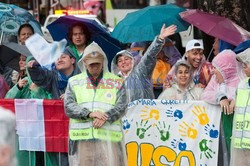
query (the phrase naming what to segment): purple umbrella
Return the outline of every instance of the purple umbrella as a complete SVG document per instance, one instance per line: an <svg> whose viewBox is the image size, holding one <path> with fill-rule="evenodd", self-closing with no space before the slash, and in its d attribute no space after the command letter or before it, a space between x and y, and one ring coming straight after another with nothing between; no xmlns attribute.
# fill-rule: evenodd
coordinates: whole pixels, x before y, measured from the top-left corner
<svg viewBox="0 0 250 166"><path fill-rule="evenodd" d="M229 19L224 17L212 14L207 13L196 9L186 11L180 13L181 18L193 25L199 29L212 36L220 39L236 46L250 38L250 32L247 31Z"/></svg>

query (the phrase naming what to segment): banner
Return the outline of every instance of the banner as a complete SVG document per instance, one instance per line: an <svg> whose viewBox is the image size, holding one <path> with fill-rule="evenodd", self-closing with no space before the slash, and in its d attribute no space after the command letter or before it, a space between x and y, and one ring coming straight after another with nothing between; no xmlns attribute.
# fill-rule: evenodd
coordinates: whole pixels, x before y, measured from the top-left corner
<svg viewBox="0 0 250 166"><path fill-rule="evenodd" d="M196 166L194 165L202 166L217 165L219 133L221 112L219 107L211 105L201 101L168 100L151 100L141 99L130 103L129 108L126 114L122 119L126 151L127 151L128 162L128 166L145 166L154 165L159 166L163 165L186 166Z"/></svg>
<svg viewBox="0 0 250 166"><path fill-rule="evenodd" d="M19 140L19 149L22 150L35 151L58 152L68 152L68 125L69 121L64 112L63 101L59 100L52 100L30 99L2 99L0 102L0 106L10 110L15 113L16 117L16 130Z"/></svg>

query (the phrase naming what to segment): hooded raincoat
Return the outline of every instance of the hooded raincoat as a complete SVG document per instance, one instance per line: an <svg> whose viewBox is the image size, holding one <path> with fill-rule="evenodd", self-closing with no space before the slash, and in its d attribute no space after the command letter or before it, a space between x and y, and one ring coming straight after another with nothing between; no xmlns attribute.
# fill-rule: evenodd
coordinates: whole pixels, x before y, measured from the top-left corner
<svg viewBox="0 0 250 166"><path fill-rule="evenodd" d="M249 155L250 157L249 138L249 121L250 89L250 80L249 73L247 77L246 75L240 82L237 89L236 100L235 113L234 118L233 129L231 149L231 158L230 162L231 166L237 166L241 165L242 166L246 166L250 165L250 160ZM244 68L245 71L249 71L250 63L250 48L249 48L244 51L238 54L237 55L237 60L246 65Z"/></svg>
<svg viewBox="0 0 250 166"><path fill-rule="evenodd" d="M233 51L229 50L225 50L221 52L213 59L212 63L215 68L222 74L224 81L224 83L220 84L217 83L215 74L213 75L209 83L205 89L203 93L201 99L211 104L218 105L219 105L221 98L225 96L231 101L231 100L235 100L236 89L240 81L240 78L238 74L239 69L239 65L236 59L236 55ZM224 130L221 132L221 137L223 153L227 153L227 158L223 158L227 161L229 160L230 152L230 147L232 132L233 118L233 114L229 115L224 115L226 114L222 113L222 121L221 128ZM226 141L226 146L223 146L223 141Z"/></svg>
<svg viewBox="0 0 250 166"><path fill-rule="evenodd" d="M121 126L119 119L125 112L125 106L121 105L119 106L115 104L115 99L121 95L119 89L120 85L115 83L122 82L121 78L120 78L108 71L108 64L106 55L100 47L94 42L85 48L83 59L87 56L95 56L96 52L97 52L104 56L103 71L97 79L99 79L97 85L90 81L92 76L89 74L84 65L81 66L82 73L79 74L70 78L65 94L64 103L66 115L70 118L69 133L69 157L70 165L89 165L98 166L102 165L117 166L117 165L124 166L126 165L123 141L119 139L113 138L110 134L112 126L116 125L119 134L117 134L122 136L121 130ZM100 129L93 129L93 123L94 119L88 117L90 113L95 111L103 111L110 117ZM87 138L85 134L77 138L75 134L70 133L85 132L89 132L93 133ZM105 130L107 137L101 136L95 132ZM88 127L78 128L76 131L75 124L80 124L84 126L88 125ZM112 84L111 88L104 88L111 84ZM91 89L87 87L94 86ZM117 85L119 88L116 91L117 86ZM109 84L107 82L109 79Z"/></svg>
<svg viewBox="0 0 250 166"><path fill-rule="evenodd" d="M156 66L157 54L159 53L163 46L165 41L159 40L157 36L146 51L139 64L133 68L130 74L124 81L121 90L120 94L124 94L119 97L117 103L118 103L122 105L126 105L129 102L140 99L154 99L153 86L151 82L151 78L155 64ZM117 67L115 63L111 64Z"/></svg>
<svg viewBox="0 0 250 166"><path fill-rule="evenodd" d="M48 70L39 66L33 66L32 68L28 68L29 73L31 78L34 83L40 87L44 88L44 89L52 94L52 98L55 99L60 99L60 96L65 93L65 90L67 86L68 80L70 77L80 73L80 71L75 62L75 65L74 70L70 76L67 76L62 73L55 68L52 70ZM75 56L73 55L68 55L71 56Z"/></svg>
<svg viewBox="0 0 250 166"><path fill-rule="evenodd" d="M162 92L158 98L158 99L171 100L200 100L201 95L203 91L203 89L195 86L194 82L192 80L189 85L186 90L186 91L181 90L176 82L171 87L166 89Z"/></svg>
<svg viewBox="0 0 250 166"><path fill-rule="evenodd" d="M116 75L117 75L122 78L125 79L126 79L129 74L131 73L133 68L135 64L135 59L131 53L126 50L121 50L123 51L118 52L113 59L111 65L111 72ZM131 60L132 69L129 71L127 76L124 76L122 72L119 69L117 65L118 57L122 55L125 56L126 56L132 59Z"/></svg>
<svg viewBox="0 0 250 166"><path fill-rule="evenodd" d="M5 98L24 99L50 99L52 98L51 94L44 90L44 89L37 86L32 82L27 69L26 70L27 76L24 78L22 78L27 80L27 84L23 86L25 87L20 88L18 85L18 83L11 88L6 95ZM37 163L36 157L36 152L30 151L31 152L25 151L19 151L19 149L17 149L17 153L18 165L22 166L23 165L28 165L29 163L33 166L35 166ZM49 158L51 158L49 154L46 154L46 164L49 164L54 162ZM29 56L26 60L26 64L34 57ZM18 142L17 145L19 145Z"/></svg>
<svg viewBox="0 0 250 166"><path fill-rule="evenodd" d="M212 72L213 68L212 64L206 60L205 56L203 56L199 67L193 71L193 75L192 77L195 84L199 84L200 83L205 86L207 86L207 85L210 80L212 76ZM165 79L169 80L173 80L175 73L174 74L175 69L174 65L169 72L167 78ZM187 61L187 56L186 58L185 53L182 59Z"/></svg>
<svg viewBox="0 0 250 166"><path fill-rule="evenodd" d="M28 68L28 71L30 75L32 81L38 86L45 89L47 91L52 94L52 99L60 99L60 96L65 93L66 88L68 83L69 78L79 73L80 73L80 71L75 62L74 67L74 68L74 69L71 75L67 76L63 73L55 68L52 70L50 70L43 68L39 65L33 66L32 68ZM67 166L68 164L68 154L66 153L54 153L53 155L57 157L57 165ZM70 57L71 57L75 56L71 54ZM70 50L69 53L71 53Z"/></svg>
<svg viewBox="0 0 250 166"><path fill-rule="evenodd" d="M51 94L42 88L39 87L35 85L34 84L31 79L29 75L29 73L27 69L26 70L27 76L24 78L22 78L27 80L27 84L23 87L21 89L18 85L18 83L11 88L6 95L5 98L9 98L24 99L50 99L52 98ZM26 61L26 65L33 57L29 56L31 57L27 57Z"/></svg>
<svg viewBox="0 0 250 166"><path fill-rule="evenodd" d="M180 88L177 81L177 73L180 66L183 65L187 67L189 71L189 74L191 71L191 66L184 60L180 60L176 62L175 67L175 75L174 82L172 86L166 89L162 92L158 98L158 99L173 100L200 100L201 95L203 91L203 89L196 86L192 80L191 78L191 74L190 74L189 79L188 85L185 90L180 89Z"/></svg>

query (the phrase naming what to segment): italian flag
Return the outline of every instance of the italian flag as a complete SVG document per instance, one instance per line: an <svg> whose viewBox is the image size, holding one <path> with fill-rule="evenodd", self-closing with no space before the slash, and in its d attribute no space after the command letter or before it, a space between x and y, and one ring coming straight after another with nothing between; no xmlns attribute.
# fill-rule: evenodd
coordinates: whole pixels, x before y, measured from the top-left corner
<svg viewBox="0 0 250 166"><path fill-rule="evenodd" d="M22 150L34 151L53 152L68 152L68 127L69 119L65 116L64 110L63 101L59 100L53 100L31 99L0 99L0 106L8 109L15 113L16 117L16 131L19 138L19 149Z"/></svg>

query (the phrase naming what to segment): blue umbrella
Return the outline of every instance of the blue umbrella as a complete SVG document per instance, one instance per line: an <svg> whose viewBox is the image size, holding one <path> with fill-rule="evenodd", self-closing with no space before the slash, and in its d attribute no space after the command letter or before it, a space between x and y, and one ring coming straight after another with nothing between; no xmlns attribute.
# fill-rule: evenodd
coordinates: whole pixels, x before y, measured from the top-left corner
<svg viewBox="0 0 250 166"><path fill-rule="evenodd" d="M21 25L25 23L29 23L34 29L35 32L40 34L41 35L42 35L41 26L40 28L40 23L36 21L34 17L26 10L14 5L8 4L0 3L0 25L1 37L1 41L5 41L6 40L5 38L9 36L17 36L17 33L20 26Z"/></svg>
<svg viewBox="0 0 250 166"><path fill-rule="evenodd" d="M67 34L68 34L69 28L73 25L77 23L81 23L85 25L88 29L91 34L91 41L95 41L103 50L106 54L108 59L109 64L109 68L110 67L112 59L116 54L118 52L121 50L121 46L119 41L111 37L109 33L94 20L81 18L76 17L72 16L63 16L58 19L49 25L47 27L52 37L55 41L59 41L65 38L69 41Z"/></svg>
<svg viewBox="0 0 250 166"><path fill-rule="evenodd" d="M173 24L177 25L177 32L180 32L186 30L189 26L190 24L180 18L179 13L185 11L186 9L178 7L178 6L170 4L166 5L150 6L134 12L127 14L125 18L118 23L111 35L115 38L124 43L129 43L143 41L152 41L156 35L160 33L161 28L163 24L166 24L166 26Z"/></svg>
<svg viewBox="0 0 250 166"><path fill-rule="evenodd" d="M233 51L237 54L241 52L242 52L248 48L250 48L250 40L247 40L243 42L236 47Z"/></svg>

